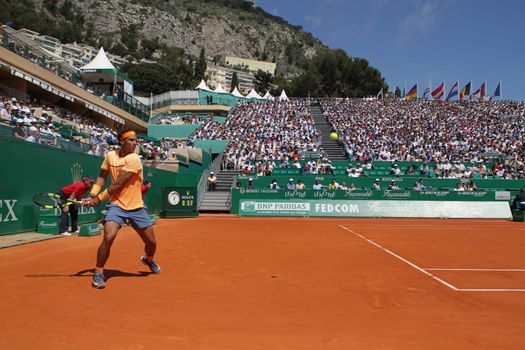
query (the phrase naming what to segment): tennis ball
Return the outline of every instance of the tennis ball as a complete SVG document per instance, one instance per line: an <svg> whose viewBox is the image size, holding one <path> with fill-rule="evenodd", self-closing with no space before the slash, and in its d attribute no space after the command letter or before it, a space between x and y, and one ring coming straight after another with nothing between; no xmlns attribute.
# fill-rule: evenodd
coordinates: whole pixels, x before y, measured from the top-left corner
<svg viewBox="0 0 525 350"><path fill-rule="evenodd" d="M337 140L338 138L338 134L334 132L332 132L329 136L331 140Z"/></svg>

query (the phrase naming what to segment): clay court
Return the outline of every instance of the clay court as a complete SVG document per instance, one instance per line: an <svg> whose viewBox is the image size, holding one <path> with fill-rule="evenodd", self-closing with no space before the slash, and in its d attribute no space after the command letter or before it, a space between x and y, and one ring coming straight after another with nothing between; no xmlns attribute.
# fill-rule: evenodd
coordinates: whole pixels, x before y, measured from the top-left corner
<svg viewBox="0 0 525 350"><path fill-rule="evenodd" d="M90 287L96 251L101 237L65 237L0 250L1 280L0 349L193 349L197 350L282 349L523 349L525 338L525 226L521 223L499 220L336 219L202 217L194 219L159 220L155 227L159 248L157 256L163 269L162 275L151 275L139 261L143 244L131 228L126 227L118 235L108 265L106 290L95 290Z"/></svg>

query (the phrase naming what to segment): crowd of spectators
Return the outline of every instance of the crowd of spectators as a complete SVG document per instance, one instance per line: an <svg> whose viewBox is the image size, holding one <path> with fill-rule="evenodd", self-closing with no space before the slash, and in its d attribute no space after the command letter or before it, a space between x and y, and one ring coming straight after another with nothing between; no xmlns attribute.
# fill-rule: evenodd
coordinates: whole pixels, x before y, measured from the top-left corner
<svg viewBox="0 0 525 350"><path fill-rule="evenodd" d="M525 103L513 101L481 101L469 102L421 100L413 101L403 101L388 99L365 100L361 99L333 99L320 101L324 114L332 125L351 160L362 161L387 160L392 161L436 162L439 164L430 170L440 177L460 177L469 176L468 172L494 175L503 178L524 178L525 147L523 136L525 132ZM504 160L488 169L483 164L491 154L500 156ZM464 162L472 162L466 170L462 169Z"/></svg>
<svg viewBox="0 0 525 350"><path fill-rule="evenodd" d="M245 173L256 171L258 173L271 173L276 164L291 163L299 158L303 152L317 152L321 141L320 134L316 128L310 112L310 102L306 100L281 101L271 101L260 103L240 103L229 116L226 124L220 124L215 121L211 120L194 132L192 138L196 140L207 139L215 140L220 139L230 140L230 144L225 151L222 168L238 170Z"/></svg>

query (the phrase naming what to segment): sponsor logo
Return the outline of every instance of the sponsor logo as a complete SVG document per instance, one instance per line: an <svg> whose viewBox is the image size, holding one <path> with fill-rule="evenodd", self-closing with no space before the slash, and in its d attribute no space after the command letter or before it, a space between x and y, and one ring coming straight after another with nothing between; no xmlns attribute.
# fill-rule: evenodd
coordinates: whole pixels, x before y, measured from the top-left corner
<svg viewBox="0 0 525 350"><path fill-rule="evenodd" d="M55 223L50 222L40 221L38 225L41 228L53 228L58 227L58 222L53 222Z"/></svg>
<svg viewBox="0 0 525 350"><path fill-rule="evenodd" d="M179 193L175 191L171 191L168 195L167 199L169 204L175 206L179 204L181 198L180 197Z"/></svg>
<svg viewBox="0 0 525 350"><path fill-rule="evenodd" d="M388 191L390 190L384 191L383 196L383 197L388 198L410 198L411 196L411 192L409 191Z"/></svg>
<svg viewBox="0 0 525 350"><path fill-rule="evenodd" d="M295 211L302 212L310 210L310 203L281 202L241 202L241 210L249 212L256 212L260 211L267 212L265 211L280 212L286 212Z"/></svg>
<svg viewBox="0 0 525 350"><path fill-rule="evenodd" d="M287 198L305 198L307 194L305 191L299 191L295 190L293 191L289 191L285 192L284 196Z"/></svg>
<svg viewBox="0 0 525 350"><path fill-rule="evenodd" d="M18 221L18 219L15 214L15 206L18 200L14 199L9 200L8 199L4 200L0 200L0 222Z"/></svg>
<svg viewBox="0 0 525 350"><path fill-rule="evenodd" d="M339 204L317 203L319 204L315 204L315 212L318 213L359 213L359 208L358 204L344 204L346 203L340 204Z"/></svg>
<svg viewBox="0 0 525 350"><path fill-rule="evenodd" d="M77 182L81 180L83 171L81 165L78 163L74 163L70 170L71 171L72 179L73 182Z"/></svg>
<svg viewBox="0 0 525 350"><path fill-rule="evenodd" d="M371 191L361 192L357 192L349 190L345 192L344 196L348 198L372 198L373 196L373 192Z"/></svg>
<svg viewBox="0 0 525 350"><path fill-rule="evenodd" d="M451 192L445 191L438 191L424 190L426 191L421 191L421 194L427 196L444 197L445 197Z"/></svg>
<svg viewBox="0 0 525 350"><path fill-rule="evenodd" d="M510 191L496 191L495 194L495 199L498 200L505 200L507 201L511 199L511 195Z"/></svg>
<svg viewBox="0 0 525 350"><path fill-rule="evenodd" d="M327 198L331 199L335 198L336 194L336 192L334 191L315 191L314 194L314 198Z"/></svg>
<svg viewBox="0 0 525 350"><path fill-rule="evenodd" d="M458 196L474 197L478 198L480 197L484 197L488 194L487 193L486 191L458 191L456 192Z"/></svg>

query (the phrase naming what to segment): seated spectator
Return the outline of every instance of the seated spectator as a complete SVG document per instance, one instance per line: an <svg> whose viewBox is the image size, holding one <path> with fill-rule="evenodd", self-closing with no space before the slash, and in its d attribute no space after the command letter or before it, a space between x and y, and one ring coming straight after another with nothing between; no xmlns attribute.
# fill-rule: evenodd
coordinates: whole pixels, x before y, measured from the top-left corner
<svg viewBox="0 0 525 350"><path fill-rule="evenodd" d="M293 178L290 178L290 179L287 185L287 189L291 190L296 188L296 186L294 182Z"/></svg>
<svg viewBox="0 0 525 350"><path fill-rule="evenodd" d="M460 181L454 189L454 191L465 191L465 187L463 183L461 182Z"/></svg>
<svg viewBox="0 0 525 350"><path fill-rule="evenodd" d="M2 121L5 123L10 124L12 120L12 113L11 104L8 102L6 102L3 107L0 111L0 121Z"/></svg>
<svg viewBox="0 0 525 350"><path fill-rule="evenodd" d="M31 130L30 136L29 136L24 140L26 141L39 144L41 143L40 132L36 128Z"/></svg>
<svg viewBox="0 0 525 350"><path fill-rule="evenodd" d="M235 187L235 189L242 189L242 186L240 181L237 181Z"/></svg>
<svg viewBox="0 0 525 350"><path fill-rule="evenodd" d="M304 184L302 181L302 180L299 179L296 185L295 189L298 190L303 190L305 189L305 185Z"/></svg>
<svg viewBox="0 0 525 350"><path fill-rule="evenodd" d="M320 183L320 180L315 180L315 184L314 182L312 189L313 187L313 190L320 190L324 188L325 186Z"/></svg>
<svg viewBox="0 0 525 350"><path fill-rule="evenodd" d="M396 181L391 181L391 183L389 187L387 188L390 190L400 190L399 186L398 186Z"/></svg>
<svg viewBox="0 0 525 350"><path fill-rule="evenodd" d="M421 191L421 189L418 184L418 182L414 182L412 189L413 190L417 191Z"/></svg>
<svg viewBox="0 0 525 350"><path fill-rule="evenodd" d="M13 136L21 140L25 140L26 139L26 135L25 131L23 127L23 120L19 118L17 119L16 120L16 125L11 131Z"/></svg>
<svg viewBox="0 0 525 350"><path fill-rule="evenodd" d="M417 183L417 185L418 189L423 191L427 189L429 187L424 184L424 180L423 179L419 179Z"/></svg>
<svg viewBox="0 0 525 350"><path fill-rule="evenodd" d="M397 164L393 164L392 168L390 170L390 174L392 175L399 176L401 174L401 170L399 168Z"/></svg>
<svg viewBox="0 0 525 350"><path fill-rule="evenodd" d="M253 189L255 188L253 183L253 179L251 177L248 179L247 188L248 189Z"/></svg>
<svg viewBox="0 0 525 350"><path fill-rule="evenodd" d="M352 184L351 182L348 188L348 190L352 191L357 189L356 185L354 185L356 184L352 182Z"/></svg>
<svg viewBox="0 0 525 350"><path fill-rule="evenodd" d="M339 184L337 183L335 178L333 179L332 179L328 186L328 190L337 190L339 188Z"/></svg>
<svg viewBox="0 0 525 350"><path fill-rule="evenodd" d="M348 188L345 181L341 181L343 182L340 184L338 189L343 190L348 190Z"/></svg>
<svg viewBox="0 0 525 350"><path fill-rule="evenodd" d="M372 188L370 189L375 190L381 190L380 181L380 180L376 178L373 184L372 183Z"/></svg>
<svg viewBox="0 0 525 350"><path fill-rule="evenodd" d="M217 178L214 172L210 172L210 174L208 178L208 187L210 191L216 191L217 182Z"/></svg>
<svg viewBox="0 0 525 350"><path fill-rule="evenodd" d="M467 186L467 191L473 191L477 190L477 187L473 181L470 181Z"/></svg>
<svg viewBox="0 0 525 350"><path fill-rule="evenodd" d="M273 179L270 184L269 187L271 189L277 190L280 189L280 188L276 180L274 179Z"/></svg>

